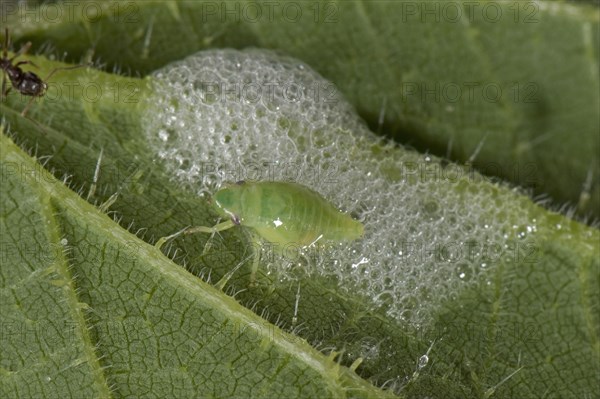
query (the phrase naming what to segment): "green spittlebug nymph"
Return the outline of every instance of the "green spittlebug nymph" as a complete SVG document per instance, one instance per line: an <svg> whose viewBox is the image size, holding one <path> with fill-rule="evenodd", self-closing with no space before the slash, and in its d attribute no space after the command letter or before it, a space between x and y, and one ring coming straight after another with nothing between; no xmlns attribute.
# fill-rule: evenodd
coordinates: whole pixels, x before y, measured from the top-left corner
<svg viewBox="0 0 600 399"><path fill-rule="evenodd" d="M198 232L213 233L225 230L238 225L251 229L264 240L283 246L290 244L306 247L316 243L351 241L360 238L365 231L362 223L341 212L318 193L300 184L287 182L242 182L228 184L215 193L212 200L216 212L227 220L212 227L197 226L186 229L182 233L189 234ZM253 283L258 266L258 256L255 256L251 276L251 283Z"/></svg>
<svg viewBox="0 0 600 399"><path fill-rule="evenodd" d="M300 184L285 182L241 182L225 187L216 192L213 199L216 210L223 216L229 218L233 225L240 225L252 228L263 238L270 242L283 245L293 243L303 246L309 245L317 240L330 241L340 241L353 240L362 236L364 231L362 223L341 212L316 192Z"/></svg>

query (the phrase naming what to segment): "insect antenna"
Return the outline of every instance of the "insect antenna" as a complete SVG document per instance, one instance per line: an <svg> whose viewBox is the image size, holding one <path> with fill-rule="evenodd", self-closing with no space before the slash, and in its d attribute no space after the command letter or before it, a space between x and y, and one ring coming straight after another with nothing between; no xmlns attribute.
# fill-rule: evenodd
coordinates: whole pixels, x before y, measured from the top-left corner
<svg viewBox="0 0 600 399"><path fill-rule="evenodd" d="M7 95L8 91L6 87L6 75L3 71L2 86L2 90L0 94L0 101L2 101L3 103L5 96L5 92Z"/></svg>
<svg viewBox="0 0 600 399"><path fill-rule="evenodd" d="M11 63L18 57L27 53L31 47L32 43L28 42L20 48L18 52L16 52L9 60L8 57L8 49L10 46L10 39L9 32L8 28L5 28L5 42L3 50L3 58L6 59ZM18 63L17 65L31 62L24 62Z"/></svg>

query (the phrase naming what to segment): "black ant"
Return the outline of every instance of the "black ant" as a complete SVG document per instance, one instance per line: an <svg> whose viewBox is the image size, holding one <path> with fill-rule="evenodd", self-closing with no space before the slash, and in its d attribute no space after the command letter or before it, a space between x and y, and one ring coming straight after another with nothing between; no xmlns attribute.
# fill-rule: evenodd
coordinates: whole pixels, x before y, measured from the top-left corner
<svg viewBox="0 0 600 399"><path fill-rule="evenodd" d="M16 58L27 53L32 45L31 42L27 42L17 53L8 59L8 50L10 43L8 27L5 30L5 41L2 53L2 57L0 57L0 67L3 72L1 99L4 100L12 88L17 90L22 95L32 97L21 113L24 116L35 98L44 96L48 88L46 81L57 71L79 68L90 64L72 66L74 67L62 67L53 69L44 80L33 72L29 71L25 72L19 66L27 64L37 67L32 61L20 61L15 64L12 63ZM12 86L11 87L6 84L6 75L10 81Z"/></svg>

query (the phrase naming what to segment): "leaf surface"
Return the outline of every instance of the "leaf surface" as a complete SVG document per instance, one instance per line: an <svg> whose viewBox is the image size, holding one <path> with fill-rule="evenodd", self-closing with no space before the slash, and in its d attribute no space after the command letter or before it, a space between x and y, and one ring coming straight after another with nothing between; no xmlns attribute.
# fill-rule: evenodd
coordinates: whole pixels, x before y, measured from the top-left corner
<svg viewBox="0 0 600 399"><path fill-rule="evenodd" d="M266 317L262 319L241 308L236 302L193 276L202 275L214 282L246 258L247 238L239 232L224 235L225 248L217 259L201 257L207 237L195 236L174 242L169 255L188 270L178 267L147 244L189 225L209 225L215 221L206 203L172 183L160 165L155 163L140 128L139 99L152 95L143 80L83 70L56 74L58 88L79 83L74 92L34 104L28 121L17 114L25 102L12 94L0 107L14 141L37 156L58 179L50 177L38 163L15 147L7 138L2 138L2 320L7 320L2 337L0 388L5 396L144 396L183 396L327 397L383 395L379 391L309 347L303 338L318 348L343 350L342 363L348 366L359 357L363 358L357 374L379 386L391 380L399 396L466 397L548 397L581 396L598 391L600 251L598 231L544 210L515 191L514 206L539 223L526 252L498 260L491 279L462 293L436 312L435 324L422 330L406 325L369 306L368 300L326 278L313 277L303 280L298 337L280 331L274 322L293 330L296 286L274 282L269 289L238 292L236 299ZM464 195L465 203L448 205L467 207L484 192L486 202L504 198L512 189L479 178L453 188ZM231 279L230 293L247 288L248 271L243 268ZM90 82L102 88L96 101L79 90ZM95 191L89 194L101 151L101 174ZM32 56L43 73L58 65ZM393 159L407 152L399 148L393 153L376 155ZM97 210L99 206L118 219L119 226ZM417 363L426 352L430 362L420 370ZM62 184L64 175L69 187L80 192L81 199ZM183 54L196 50L178 43ZM71 42L86 49L84 40ZM523 222L510 212L507 219ZM389 177L393 181L396 172L391 166Z"/></svg>

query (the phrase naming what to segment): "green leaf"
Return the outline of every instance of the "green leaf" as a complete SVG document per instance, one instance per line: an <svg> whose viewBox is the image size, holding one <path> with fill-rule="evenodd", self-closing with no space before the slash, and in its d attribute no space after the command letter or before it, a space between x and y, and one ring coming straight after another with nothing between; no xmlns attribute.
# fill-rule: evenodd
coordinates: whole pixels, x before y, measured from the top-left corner
<svg viewBox="0 0 600 399"><path fill-rule="evenodd" d="M331 349L342 351L341 362L347 366L362 357L357 373L377 386L393 386L400 397L495 397L582 396L598 391L599 325L599 231L545 211L514 190L473 177L450 187L461 199L452 205L468 214L474 203L508 205L505 218L520 229L535 219L537 230L515 256L498 259L488 280L464 290L435 310L434 323L420 328L387 316L384 309L374 309L370 299L323 276L300 276L302 286L298 325L291 322L295 314L297 286L269 280L260 289L238 292L235 298L266 318L259 318L193 275L216 281L248 256L238 249L248 247L247 238L238 230L224 236L225 247L217 258L201 258L207 237L193 236L175 242L169 255L188 270L178 267L147 244L189 225L210 225L215 222L207 204L173 182L160 164L156 164L141 127L141 101L154 95L143 80L84 70L58 72L53 79L59 88L73 87L74 92L36 102L26 120L17 115L25 101L12 93L0 109L13 139L40 159L59 180L55 180L4 137L1 145L2 179L2 320L7 320L2 336L0 388L4 396L107 396L208 396L305 397L375 396L384 394L309 347L304 340L326 353ZM407 158L420 163L421 155L399 148L382 148L373 141L372 158L386 160L389 183L403 179L397 163ZM229 293L247 289L248 270L242 267L231 279ZM59 182L66 174L68 186L119 221L120 227ZM32 56L43 76L58 64ZM81 88L100 87L98 99ZM96 189L91 191L98 162L101 166ZM416 201L425 203L431 194L426 189ZM430 361L422 368L416 366L425 353ZM427 215L420 215L416 223L428 224ZM282 332L274 323L282 325L297 335Z"/></svg>
<svg viewBox="0 0 600 399"><path fill-rule="evenodd" d="M306 62L338 86L374 130L421 149L462 163L469 162L486 175L495 176L532 189L535 194L549 195L557 205L571 204L583 215L600 216L600 144L598 111L600 104L599 53L600 11L595 7L561 1L521 2L392 2L380 1L272 3L265 1L250 2L170 1L109 3L97 7L79 3L67 6L43 5L40 12L23 13L17 6L6 9L6 14L21 38L39 44L49 40L76 61L93 47L96 57L125 71L143 74L202 49L255 46L280 50ZM57 15L56 8L63 11L50 27L33 22L20 27L16 21Z"/></svg>
<svg viewBox="0 0 600 399"><path fill-rule="evenodd" d="M233 299L198 279L163 256L159 251L125 230L54 178L2 134L1 140L3 192L1 205L3 248L1 307L3 324L0 390L2 397L74 397L147 396L168 397L381 397L387 395L362 380L354 373L314 350L304 340L284 332L244 308Z"/></svg>

